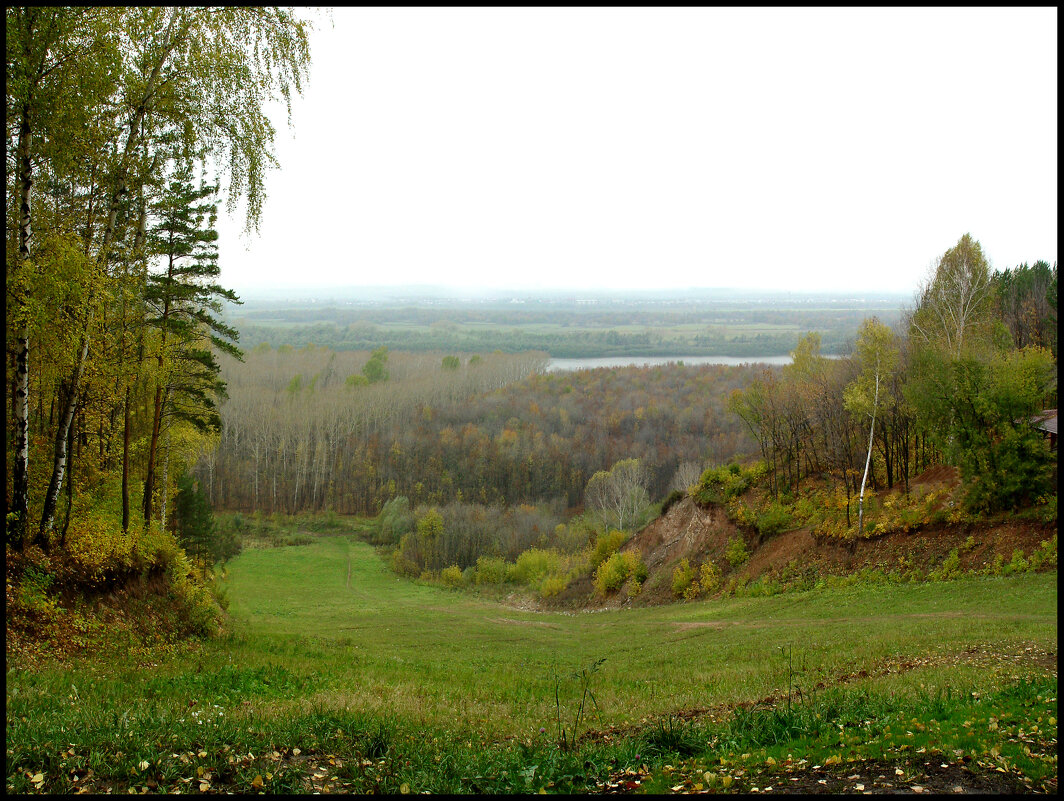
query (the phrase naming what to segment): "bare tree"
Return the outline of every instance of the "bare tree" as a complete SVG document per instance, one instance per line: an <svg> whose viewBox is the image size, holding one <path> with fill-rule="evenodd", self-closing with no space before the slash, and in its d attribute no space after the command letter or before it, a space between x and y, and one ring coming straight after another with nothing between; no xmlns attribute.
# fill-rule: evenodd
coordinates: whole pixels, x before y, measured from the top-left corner
<svg viewBox="0 0 1064 801"><path fill-rule="evenodd" d="M645 487L647 478L645 466L640 459L628 458L615 463L609 471L598 471L589 479L585 495L585 504L600 512L604 521L615 521L617 528L623 530L634 522L639 512L648 503L648 495Z"/></svg>

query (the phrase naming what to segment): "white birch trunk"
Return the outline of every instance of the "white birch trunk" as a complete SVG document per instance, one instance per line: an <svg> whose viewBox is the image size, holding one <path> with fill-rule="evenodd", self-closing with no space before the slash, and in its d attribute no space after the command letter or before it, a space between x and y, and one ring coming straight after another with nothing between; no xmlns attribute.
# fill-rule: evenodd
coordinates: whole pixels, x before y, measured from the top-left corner
<svg viewBox="0 0 1064 801"><path fill-rule="evenodd" d="M859 506L859 514L858 535L862 534L863 526L863 497L869 470L873 443L873 437L875 418L878 403L879 373L877 369L875 380L875 391L873 404L872 419L870 427L870 433L868 450L864 472L860 491Z"/></svg>

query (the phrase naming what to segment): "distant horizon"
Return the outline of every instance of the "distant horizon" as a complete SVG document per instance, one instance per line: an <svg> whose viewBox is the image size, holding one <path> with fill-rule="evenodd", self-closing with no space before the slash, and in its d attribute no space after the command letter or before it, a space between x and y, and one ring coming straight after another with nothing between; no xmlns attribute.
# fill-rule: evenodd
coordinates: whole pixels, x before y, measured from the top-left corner
<svg viewBox="0 0 1064 801"><path fill-rule="evenodd" d="M524 286L479 286L424 283L368 284L338 283L317 285L290 284L257 286L237 285L230 287L239 294L268 295L290 295L294 293L305 296L327 293L369 293L377 295L391 293L412 293L443 296L470 295L499 297L509 294L529 296L568 295L610 296L623 295L647 295L663 297L680 297L692 293L703 295L714 293L734 295L777 295L885 297L908 297L914 294L916 287L911 290L843 288L835 289L796 289L785 287L700 286L645 288L638 287Z"/></svg>

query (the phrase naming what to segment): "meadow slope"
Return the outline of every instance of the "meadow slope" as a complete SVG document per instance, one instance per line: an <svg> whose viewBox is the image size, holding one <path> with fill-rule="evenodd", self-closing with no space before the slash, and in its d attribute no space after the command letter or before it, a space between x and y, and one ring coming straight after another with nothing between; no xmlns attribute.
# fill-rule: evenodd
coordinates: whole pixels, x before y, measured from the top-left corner
<svg viewBox="0 0 1064 801"><path fill-rule="evenodd" d="M231 632L223 638L139 664L116 653L33 671L8 669L8 791L230 789L431 790L588 790L622 782L624 788L748 787L755 770L781 770L802 760L871 760L910 771L913 752L896 751L890 737L908 730L910 749L958 750L969 757L946 758L972 782L989 771L1012 789L1055 787L1055 711L1057 616L1056 573L966 578L949 582L828 588L774 596L580 613L522 611L472 594L399 579L388 571L370 545L333 535L302 546L246 550L230 564L226 580ZM1005 723L1010 703L1041 721ZM750 721L786 720L771 738ZM973 740L972 721L1003 721ZM978 766L983 757L1009 759L1000 772Z"/></svg>

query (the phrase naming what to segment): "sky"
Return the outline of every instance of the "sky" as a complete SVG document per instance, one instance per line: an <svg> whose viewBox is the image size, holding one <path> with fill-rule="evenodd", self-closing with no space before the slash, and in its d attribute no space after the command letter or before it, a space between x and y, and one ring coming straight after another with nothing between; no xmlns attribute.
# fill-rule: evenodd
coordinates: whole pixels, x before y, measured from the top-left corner
<svg viewBox="0 0 1064 801"><path fill-rule="evenodd" d="M241 209L219 221L221 281L239 292L267 288L430 284L450 287L625 289L711 287L797 291L914 291L939 256L967 232L980 242L993 270L1057 258L1058 175L1057 9L338 8L315 16L309 81L293 103L290 128L282 105L272 109L280 168L269 173L260 231L245 235Z"/></svg>

